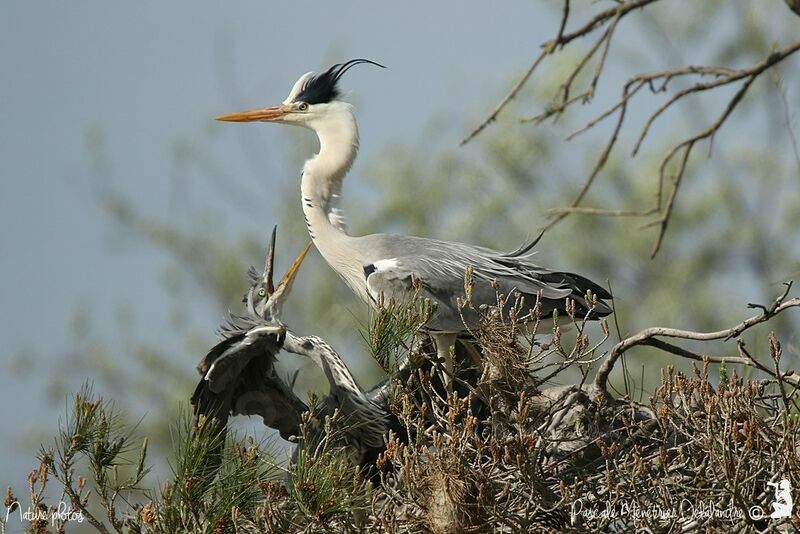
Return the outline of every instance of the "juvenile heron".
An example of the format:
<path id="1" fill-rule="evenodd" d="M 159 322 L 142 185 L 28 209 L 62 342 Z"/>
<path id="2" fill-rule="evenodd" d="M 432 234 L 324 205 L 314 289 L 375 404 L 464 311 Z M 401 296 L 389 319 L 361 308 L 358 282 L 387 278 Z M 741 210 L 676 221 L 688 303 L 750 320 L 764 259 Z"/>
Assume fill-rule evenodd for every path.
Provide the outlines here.
<path id="1" fill-rule="evenodd" d="M 386 394 L 381 390 L 368 394 L 359 386 L 348 367 L 338 353 L 321 338 L 314 336 L 298 336 L 288 330 L 283 346 L 286 351 L 308 357 L 322 369 L 329 384 L 329 393 L 323 400 L 319 415 L 321 419 L 338 409 L 344 430 L 343 435 L 353 462 L 361 467 L 369 478 L 376 477 L 375 461 L 380 453 L 385 450 L 388 430 L 392 428 L 397 433 L 399 424 L 390 413 L 386 404 Z"/>
<path id="2" fill-rule="evenodd" d="M 382 65 L 366 59 L 355 59 L 342 64 L 337 64 L 321 74 L 306 73 L 297 80 L 286 98 L 280 105 L 219 116 L 218 120 L 236 122 L 260 121 L 302 126 L 315 132 L 319 141 L 319 152 L 303 164 L 301 185 L 302 205 L 309 233 L 315 245 L 329 265 L 362 300 L 377 307 L 384 298 L 405 299 L 419 289 L 421 295 L 435 303 L 436 309 L 427 327 L 436 345 L 439 360 L 445 362 L 446 376 L 452 375 L 452 350 L 457 336 L 478 325 L 478 312 L 471 308 L 460 309 L 458 301 L 465 293 L 465 271 L 471 267 L 473 274 L 472 302 L 477 309 L 484 305 L 495 305 L 497 292 L 492 282 L 496 282 L 498 290 L 512 301 L 515 294 L 524 297 L 524 312 L 532 319 L 538 301 L 540 318 L 548 318 L 557 310 L 564 313 L 567 299 L 574 301 L 577 315 L 595 319 L 611 314 L 611 308 L 601 299 L 610 299 L 611 295 L 599 285 L 579 275 L 542 268 L 531 261 L 533 242 L 507 253 L 472 245 L 413 236 L 378 234 L 357 237 L 348 235 L 339 205 L 343 179 L 355 160 L 359 145 L 359 135 L 353 106 L 340 99 L 338 82 L 349 69 L 360 64 Z M 586 301 L 589 292 L 600 300 Z"/>
<path id="3" fill-rule="evenodd" d="M 267 426 L 277 429 L 282 437 L 287 440 L 300 434 L 301 416 L 308 408 L 277 373 L 274 364 L 286 336 L 286 330 L 280 319 L 280 312 L 308 247 L 300 254 L 276 288 L 272 281 L 272 259 L 275 238 L 274 231 L 263 276 L 253 269 L 249 272 L 250 288 L 245 298 L 246 308 L 244 315 L 229 314 L 227 321 L 218 331 L 221 340 L 205 355 L 197 367 L 201 378 L 191 398 L 194 409 L 196 430 L 202 429 L 210 439 L 207 466 L 211 475 L 219 465 L 224 445 L 228 419 L 232 415 L 259 415 Z"/>
<path id="4" fill-rule="evenodd" d="M 273 231 L 263 273 L 251 268 L 248 274 L 250 285 L 244 300 L 246 307 L 244 314 L 231 314 L 218 331 L 221 339 L 200 362 L 198 369 L 202 377 L 192 398 L 198 420 L 200 415 L 210 420 L 215 434 L 224 433 L 229 415 L 260 415 L 267 426 L 277 429 L 284 439 L 296 441 L 300 434 L 301 415 L 309 409 L 277 374 L 274 365 L 280 349 L 310 358 L 323 370 L 330 387 L 329 394 L 323 398 L 321 408 L 311 420 L 311 435 L 316 437 L 324 431 L 324 418 L 339 410 L 346 428 L 343 433 L 346 443 L 354 454 L 354 462 L 374 475 L 374 461 L 386 446 L 384 437 L 391 426 L 397 434 L 399 424 L 388 411 L 385 384 L 381 383 L 367 394 L 361 389 L 340 355 L 321 338 L 314 336 L 299 336 L 287 328 L 281 320 L 282 307 L 288 296 L 297 271 L 311 244 L 302 251 L 280 283 L 275 287 L 272 280 L 274 260 L 275 231 Z M 213 459 L 217 464 L 223 443 L 219 443 Z"/>

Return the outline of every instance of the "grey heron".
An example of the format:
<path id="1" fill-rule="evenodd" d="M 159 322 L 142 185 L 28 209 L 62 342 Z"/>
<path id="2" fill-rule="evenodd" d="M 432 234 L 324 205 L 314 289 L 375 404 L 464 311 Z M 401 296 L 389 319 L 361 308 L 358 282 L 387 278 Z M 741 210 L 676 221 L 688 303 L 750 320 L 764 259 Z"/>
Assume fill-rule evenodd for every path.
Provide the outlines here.
<path id="1" fill-rule="evenodd" d="M 254 268 L 249 272 L 250 288 L 245 298 L 246 309 L 243 315 L 230 314 L 218 331 L 221 340 L 203 357 L 197 367 L 201 378 L 191 398 L 195 416 L 195 428 L 209 438 L 206 465 L 209 476 L 219 465 L 227 431 L 227 423 L 230 415 L 259 415 L 267 426 L 277 429 L 282 437 L 288 440 L 300 433 L 301 415 L 309 409 L 294 393 L 291 387 L 278 376 L 274 364 L 286 336 L 285 326 L 280 322 L 281 307 L 289 293 L 298 269 L 309 247 L 300 254 L 276 288 L 272 281 L 272 260 L 275 236 L 274 231 L 263 275 L 258 275 Z"/>
<path id="2" fill-rule="evenodd" d="M 327 263 L 362 300 L 377 307 L 385 298 L 405 299 L 419 289 L 421 296 L 435 303 L 436 309 L 427 327 L 435 343 L 439 361 L 443 361 L 446 369 L 445 380 L 452 375 L 452 352 L 456 338 L 477 325 L 479 311 L 458 305 L 465 292 L 465 271 L 472 269 L 472 302 L 477 309 L 496 304 L 498 290 L 512 301 L 515 294 L 524 298 L 524 314 L 533 319 L 537 305 L 540 318 L 551 317 L 554 311 L 566 312 L 566 299 L 573 300 L 577 316 L 595 319 L 611 314 L 612 309 L 602 300 L 612 298 L 604 288 L 580 275 L 543 268 L 530 261 L 535 240 L 507 254 L 483 247 L 428 238 L 403 235 L 374 234 L 358 237 L 347 234 L 343 215 L 339 207 L 343 180 L 355 160 L 359 146 L 359 135 L 354 107 L 340 98 L 339 81 L 348 70 L 359 64 L 382 65 L 366 59 L 356 59 L 334 66 L 319 75 L 309 72 L 300 77 L 280 105 L 218 116 L 216 120 L 234 122 L 261 121 L 300 126 L 313 130 L 319 139 L 319 152 L 304 163 L 301 182 L 302 207 L 311 239 Z"/>
<path id="3" fill-rule="evenodd" d="M 391 424 L 396 433 L 400 433 L 399 424 L 387 409 L 386 383 L 381 383 L 367 393 L 361 389 L 341 356 L 324 340 L 315 336 L 299 336 L 285 326 L 281 319 L 282 308 L 290 292 L 295 275 L 310 246 L 306 246 L 277 287 L 272 282 L 275 235 L 273 231 L 263 273 L 251 268 L 248 273 L 250 284 L 244 299 L 246 305 L 244 314 L 230 314 L 218 331 L 221 339 L 200 362 L 198 369 L 202 377 L 191 400 L 198 418 L 202 415 L 211 420 L 214 435 L 224 434 L 229 415 L 260 415 L 267 426 L 278 429 L 282 438 L 295 442 L 300 433 L 301 415 L 310 409 L 275 372 L 276 355 L 282 350 L 309 358 L 322 369 L 329 384 L 329 394 L 322 399 L 322 405 L 311 420 L 311 435 L 318 435 L 324 431 L 323 419 L 338 410 L 346 427 L 343 433 L 357 465 L 374 474 L 374 461 L 385 448 L 385 436 Z M 218 443 L 214 451 L 216 464 L 223 443 Z"/>
<path id="4" fill-rule="evenodd" d="M 362 467 L 370 475 L 375 473 L 374 463 L 379 453 L 385 450 L 388 430 L 390 429 L 390 419 L 394 420 L 385 403 L 386 399 L 381 390 L 368 394 L 357 383 L 349 368 L 338 353 L 324 340 L 316 336 L 298 336 L 288 330 L 283 345 L 284 350 L 310 358 L 324 373 L 329 385 L 329 393 L 325 398 L 321 407 L 320 416 L 331 415 L 338 409 L 344 429 L 345 442 L 352 454 L 354 463 Z"/>

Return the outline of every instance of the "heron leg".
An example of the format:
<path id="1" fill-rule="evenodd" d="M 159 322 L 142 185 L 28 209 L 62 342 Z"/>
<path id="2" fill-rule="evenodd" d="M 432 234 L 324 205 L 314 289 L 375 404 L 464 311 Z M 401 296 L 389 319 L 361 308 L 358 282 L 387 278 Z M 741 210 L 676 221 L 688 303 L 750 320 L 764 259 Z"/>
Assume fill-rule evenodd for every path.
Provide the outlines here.
<path id="1" fill-rule="evenodd" d="M 432 336 L 437 350 L 437 360 L 443 362 L 444 366 L 444 372 L 442 378 L 443 383 L 446 387 L 449 394 L 453 392 L 453 383 L 452 379 L 454 366 L 453 364 L 454 358 L 454 346 L 456 339 L 456 334 L 437 334 Z"/>

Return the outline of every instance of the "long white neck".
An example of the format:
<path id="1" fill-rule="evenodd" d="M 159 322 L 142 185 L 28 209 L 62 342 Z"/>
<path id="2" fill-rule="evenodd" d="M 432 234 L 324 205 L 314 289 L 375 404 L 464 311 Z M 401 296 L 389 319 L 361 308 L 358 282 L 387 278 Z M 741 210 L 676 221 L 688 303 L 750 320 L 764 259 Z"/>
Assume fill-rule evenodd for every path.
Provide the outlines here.
<path id="1" fill-rule="evenodd" d="M 302 205 L 309 233 L 316 246 L 326 261 L 345 281 L 356 292 L 362 292 L 363 267 L 353 239 L 347 235 L 343 215 L 339 207 L 340 194 L 344 177 L 354 162 L 359 146 L 358 129 L 352 108 L 349 104 L 337 103 L 326 116 L 318 119 L 309 125 L 317 134 L 320 146 L 319 152 L 304 164 L 301 185 Z"/>

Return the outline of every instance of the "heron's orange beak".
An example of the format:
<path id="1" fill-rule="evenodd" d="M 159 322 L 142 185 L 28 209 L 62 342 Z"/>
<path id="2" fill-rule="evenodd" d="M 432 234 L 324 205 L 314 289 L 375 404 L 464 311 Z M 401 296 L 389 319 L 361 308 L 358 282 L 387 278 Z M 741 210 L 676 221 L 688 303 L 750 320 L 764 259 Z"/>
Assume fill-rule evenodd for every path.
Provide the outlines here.
<path id="1" fill-rule="evenodd" d="M 284 276 L 279 285 L 284 286 L 290 288 L 299 268 L 310 249 L 312 243 L 310 240 L 305 247 L 294 261 L 287 272 Z"/>
<path id="2" fill-rule="evenodd" d="M 275 314 L 279 314 L 284 300 L 287 298 L 291 290 L 291 287 L 299 268 L 303 260 L 307 254 L 313 242 L 309 242 L 304 249 L 298 256 L 293 263 L 270 297 L 269 302 L 269 306 L 273 309 Z"/>
<path id="3" fill-rule="evenodd" d="M 288 110 L 283 106 L 275 106 L 264 108 L 244 111 L 218 116 L 215 120 L 230 122 L 274 121 L 279 120 L 287 114 Z"/>

